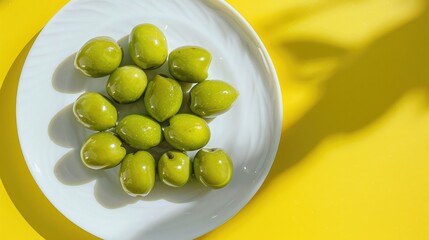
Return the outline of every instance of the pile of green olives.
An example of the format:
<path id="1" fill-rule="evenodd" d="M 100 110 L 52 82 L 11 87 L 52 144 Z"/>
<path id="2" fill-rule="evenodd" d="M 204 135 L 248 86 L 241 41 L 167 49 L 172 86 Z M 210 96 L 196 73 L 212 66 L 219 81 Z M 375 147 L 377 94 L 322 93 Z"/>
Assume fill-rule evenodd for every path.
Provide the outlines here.
<path id="1" fill-rule="evenodd" d="M 84 143 L 80 153 L 83 164 L 92 169 L 107 169 L 120 165 L 119 180 L 124 191 L 131 196 L 146 196 L 154 187 L 156 176 L 165 184 L 172 187 L 181 187 L 194 178 L 203 185 L 215 189 L 223 188 L 231 181 L 233 174 L 233 162 L 224 150 L 217 148 L 203 148 L 208 144 L 211 134 L 207 119 L 213 118 L 229 110 L 239 95 L 238 91 L 226 82 L 218 80 L 208 80 L 208 71 L 212 58 L 209 51 L 199 46 L 182 46 L 168 53 L 167 41 L 163 32 L 156 25 L 146 23 L 135 26 L 130 33 L 128 41 L 129 53 L 133 65 L 120 66 L 125 53 L 114 39 L 104 36 L 94 38 L 85 43 L 77 53 L 74 64 L 75 68 L 87 77 L 96 78 L 107 77 L 106 90 L 108 97 L 96 92 L 87 92 L 78 97 L 73 106 L 74 116 L 83 127 L 97 132 L 89 136 Z M 138 114 L 131 114 L 120 119 L 115 105 L 135 103 L 142 100 L 146 111 Z M 170 76 L 159 74 L 148 80 L 147 70 L 159 69 L 165 63 Z M 151 150 L 165 145 L 169 146 L 156 160 Z M 193 159 L 188 156 L 187 151 L 198 151 Z M 191 87 L 189 92 L 183 86 Z"/>

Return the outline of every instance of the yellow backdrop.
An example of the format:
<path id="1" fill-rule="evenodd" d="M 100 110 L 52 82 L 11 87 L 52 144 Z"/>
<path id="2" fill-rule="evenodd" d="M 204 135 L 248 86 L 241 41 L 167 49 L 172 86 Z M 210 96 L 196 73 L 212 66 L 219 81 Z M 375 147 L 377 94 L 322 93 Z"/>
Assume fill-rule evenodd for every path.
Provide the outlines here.
<path id="1" fill-rule="evenodd" d="M 229 0 L 231 4 L 250 22 L 267 46 L 278 72 L 283 94 L 284 116 L 281 142 L 275 162 L 267 179 L 260 190 L 247 206 L 227 222 L 201 239 L 415 239 L 429 239 L 429 2 L 425 0 L 321 0 Z M 51 17 L 65 4 L 65 0 L 54 1 L 2 0 L 0 4 L 0 114 L 0 157 L 0 239 L 90 239 L 94 237 L 80 229 L 65 218 L 49 203 L 38 188 L 27 169 L 19 148 L 15 120 L 15 102 L 17 82 L 23 63 L 35 36 Z"/>

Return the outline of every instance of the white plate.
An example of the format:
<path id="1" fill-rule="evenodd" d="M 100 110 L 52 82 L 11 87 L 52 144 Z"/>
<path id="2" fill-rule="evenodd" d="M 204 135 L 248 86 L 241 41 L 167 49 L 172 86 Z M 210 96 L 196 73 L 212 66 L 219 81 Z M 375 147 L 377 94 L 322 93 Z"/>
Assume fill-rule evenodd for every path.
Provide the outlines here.
<path id="1" fill-rule="evenodd" d="M 114 239 L 190 239 L 201 235 L 219 226 L 239 211 L 254 195 L 264 180 L 274 160 L 280 138 L 282 109 L 280 90 L 277 77 L 271 61 L 262 43 L 246 21 L 224 1 L 178 0 L 79 0 L 70 2 L 50 21 L 39 35 L 28 56 L 21 74 L 17 96 L 17 121 L 19 137 L 24 157 L 35 180 L 46 196 L 60 212 L 80 227 L 101 238 Z M 188 183 L 187 187 L 176 189 L 158 183 L 148 197 L 139 199 L 128 197 L 120 188 L 117 177 L 118 168 L 97 172 L 84 168 L 80 161 L 78 152 L 82 142 L 91 132 L 78 125 L 72 116 L 71 105 L 83 91 L 95 91 L 104 92 L 105 79 L 86 79 L 73 68 L 73 54 L 90 38 L 103 35 L 112 36 L 126 46 L 125 37 L 135 25 L 146 22 L 156 24 L 166 35 L 170 50 L 183 45 L 197 45 L 205 47 L 212 53 L 213 59 L 209 72 L 209 78 L 227 81 L 238 89 L 240 96 L 233 108 L 210 123 L 212 134 L 208 147 L 222 147 L 229 153 L 234 162 L 234 177 L 226 188 L 219 190 L 207 190 L 195 182 Z M 142 104 L 134 104 L 130 111 L 120 107 L 122 116 L 127 112 L 138 112 Z"/>

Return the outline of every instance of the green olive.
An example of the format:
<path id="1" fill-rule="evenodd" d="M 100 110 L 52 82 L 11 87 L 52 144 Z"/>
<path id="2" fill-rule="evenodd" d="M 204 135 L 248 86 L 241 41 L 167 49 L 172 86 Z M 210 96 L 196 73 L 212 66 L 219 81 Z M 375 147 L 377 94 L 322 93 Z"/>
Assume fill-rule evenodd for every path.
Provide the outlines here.
<path id="1" fill-rule="evenodd" d="M 167 185 L 174 187 L 180 187 L 186 184 L 191 176 L 191 169 L 192 165 L 191 165 L 189 157 L 184 152 L 176 151 L 168 151 L 161 156 L 158 163 L 158 174 L 161 180 Z"/>
<path id="2" fill-rule="evenodd" d="M 162 133 L 161 126 L 155 121 L 147 117 L 141 115 L 133 114 L 125 117 L 119 122 L 116 131 L 120 138 L 124 140 L 128 145 L 137 149 L 148 149 L 157 146 L 161 142 L 162 138 Z"/>
<path id="3" fill-rule="evenodd" d="M 230 108 L 237 98 L 239 94 L 232 86 L 225 82 L 217 80 L 208 80 L 200 83 L 193 87 L 190 92 L 191 100 L 190 108 L 192 112 L 202 117 L 213 117 L 221 114 L 225 112 L 230 109 Z"/>
<path id="4" fill-rule="evenodd" d="M 178 114 L 169 119 L 170 125 L 164 129 L 164 135 L 167 142 L 173 147 L 179 150 L 185 151 L 189 151 L 196 150 L 205 146 L 208 142 L 210 138 L 210 130 L 205 120 L 199 117 L 189 114 Z"/>
<path id="5" fill-rule="evenodd" d="M 138 152 L 127 155 L 122 162 L 119 173 L 119 179 L 122 187 L 124 191 L 128 194 L 132 196 L 144 196 L 148 195 L 154 186 L 155 180 L 155 161 L 151 154 L 145 151 L 138 151 Z"/>
<path id="6" fill-rule="evenodd" d="M 129 37 L 129 50 L 131 58 L 136 65 L 144 69 L 154 69 L 159 67 L 164 64 L 167 58 L 168 52 L 167 42 L 165 37 L 161 30 L 155 26 L 151 24 L 141 24 L 134 27 Z"/>
<path id="7" fill-rule="evenodd" d="M 195 178 L 205 186 L 217 189 L 225 187 L 230 181 L 232 177 L 233 173 L 233 167 L 232 162 L 230 158 L 224 150 L 220 149 L 201 149 L 196 154 L 193 162 L 194 168 Z"/>
<path id="8" fill-rule="evenodd" d="M 121 103 L 129 103 L 137 101 L 142 95 L 147 85 L 147 77 L 145 73 L 139 68 L 135 66 L 123 66 L 115 70 L 110 76 L 107 83 L 106 88 L 107 92 L 116 102 Z"/>
<path id="9" fill-rule="evenodd" d="M 118 44 L 110 37 L 96 37 L 86 42 L 83 46 L 78 52 L 76 56 L 74 64 L 76 68 L 82 72 L 85 76 L 96 78 L 105 76 L 111 73 L 120 65 L 123 55 L 122 50 Z"/>
<path id="10" fill-rule="evenodd" d="M 170 53 L 168 62 L 169 66 L 169 72 L 176 80 L 195 83 L 204 81 L 208 76 L 208 69 L 211 62 L 211 56 L 209 52 L 203 48 L 194 46 L 185 46 L 176 49 Z"/>
<path id="11" fill-rule="evenodd" d="M 88 168 L 95 169 L 102 169 L 111 168 L 119 164 L 125 156 L 126 152 L 125 148 L 122 147 L 122 143 L 113 133 L 107 132 L 99 132 L 89 136 L 83 145 L 80 152 L 82 161 Z"/>
<path id="12" fill-rule="evenodd" d="M 102 95 L 98 93 L 92 92 L 88 92 L 81 95 L 76 101 L 73 106 L 73 112 L 78 122 L 82 124 L 86 128 L 97 131 L 103 131 L 111 128 L 116 125 L 117 117 L 117 111 L 114 105 L 106 98 Z"/>
<path id="13" fill-rule="evenodd" d="M 178 112 L 180 108 L 182 103 L 183 95 L 182 90 L 180 84 L 176 81 L 172 79 L 159 75 L 157 75 L 153 80 L 149 82 L 147 90 L 144 97 L 144 101 L 145 107 L 150 116 L 151 116 L 159 122 L 162 122 L 174 115 Z"/>

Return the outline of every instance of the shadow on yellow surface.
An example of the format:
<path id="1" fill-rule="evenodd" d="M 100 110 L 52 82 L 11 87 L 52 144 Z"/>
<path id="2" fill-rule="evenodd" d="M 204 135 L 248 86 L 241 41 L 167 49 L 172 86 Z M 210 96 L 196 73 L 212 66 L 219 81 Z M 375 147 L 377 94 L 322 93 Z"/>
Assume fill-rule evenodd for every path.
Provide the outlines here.
<path id="1" fill-rule="evenodd" d="M 47 199 L 37 186 L 28 169 L 21 153 L 19 145 L 16 127 L 16 120 L 15 101 L 18 82 L 21 70 L 26 57 L 35 39 L 35 36 L 25 47 L 13 64 L 6 77 L 0 92 L 0 110 L 5 117 L 0 118 L 0 125 L 3 136 L 8 138 L 8 146 L 4 146 L 0 148 L 2 159 L 0 162 L 0 174 L 1 180 L 8 194 L 15 206 L 30 225 L 42 236 L 46 239 L 96 239 L 95 237 L 76 226 L 61 214 Z"/>
<path id="2" fill-rule="evenodd" d="M 321 82 L 319 87 L 321 92 L 319 100 L 300 118 L 284 130 L 282 135 L 278 154 L 269 176 L 262 189 L 269 184 L 269 180 L 306 157 L 316 147 L 326 138 L 338 134 L 346 134 L 360 130 L 375 121 L 387 111 L 404 95 L 411 90 L 419 88 L 429 92 L 429 33 L 427 29 L 429 21 L 429 12 L 427 6 L 420 15 L 401 26 L 382 36 L 361 49 L 345 49 L 344 47 L 315 39 L 305 39 L 279 43 L 278 49 L 286 56 L 300 62 L 307 62 L 325 57 L 347 59 L 343 65 Z M 286 95 L 289 89 L 284 89 Z"/>

